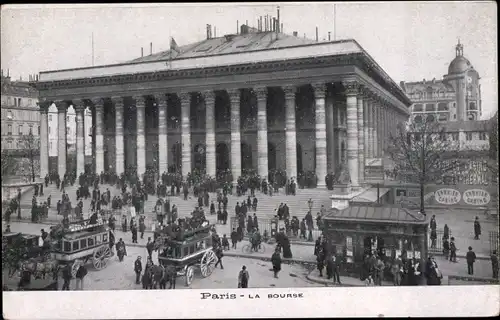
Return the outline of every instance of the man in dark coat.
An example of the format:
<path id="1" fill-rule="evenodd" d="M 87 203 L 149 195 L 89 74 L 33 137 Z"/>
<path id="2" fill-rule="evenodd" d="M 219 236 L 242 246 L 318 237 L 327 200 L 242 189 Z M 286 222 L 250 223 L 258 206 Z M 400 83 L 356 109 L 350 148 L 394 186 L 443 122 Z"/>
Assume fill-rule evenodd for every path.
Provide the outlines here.
<path id="1" fill-rule="evenodd" d="M 116 248 L 118 257 L 120 262 L 122 262 L 124 257 L 125 256 L 127 255 L 126 251 L 126 247 L 124 242 L 121 237 L 120 239 L 116 244 Z"/>
<path id="2" fill-rule="evenodd" d="M 64 281 L 62 288 L 63 292 L 64 290 L 69 291 L 70 289 L 70 284 L 72 277 L 72 271 L 71 264 L 67 264 L 64 268 L 62 273 L 62 277 Z"/>
<path id="3" fill-rule="evenodd" d="M 454 241 L 455 241 L 454 237 L 451 237 L 450 246 L 450 261 L 455 262 L 457 262 L 456 257 L 456 253 L 457 249 Z"/>
<path id="4" fill-rule="evenodd" d="M 498 279 L 499 264 L 499 260 L 497 255 L 497 251 L 495 250 L 494 249 L 491 256 L 492 272 L 492 276 L 494 279 Z"/>
<path id="5" fill-rule="evenodd" d="M 479 220 L 479 219 L 476 215 L 474 223 L 474 232 L 475 236 L 474 238 L 475 240 L 479 240 L 479 236 L 481 235 L 481 226 Z"/>
<path id="6" fill-rule="evenodd" d="M 218 244 L 215 244 L 215 253 L 217 257 L 218 261 L 216 263 L 214 267 L 215 269 L 220 263 L 221 269 L 225 269 L 224 268 L 222 263 L 223 251 L 222 247 L 220 243 L 216 243 Z"/>
<path id="7" fill-rule="evenodd" d="M 152 255 L 154 247 L 154 243 L 151 239 L 151 237 L 148 237 L 148 241 L 146 245 L 146 248 L 148 253 L 148 257 L 151 258 L 152 258 Z"/>
<path id="8" fill-rule="evenodd" d="M 142 271 L 142 267 L 141 256 L 138 256 L 134 264 L 134 271 L 136 275 L 136 284 L 140 284 L 140 276 Z"/>
<path id="9" fill-rule="evenodd" d="M 233 249 L 237 249 L 237 244 L 239 237 L 238 233 L 233 227 L 233 232 L 232 230 L 231 234 L 230 238 L 231 236 L 232 247 Z"/>
<path id="10" fill-rule="evenodd" d="M 279 249 L 276 249 L 271 258 L 271 260 L 273 267 L 274 278 L 278 278 L 278 274 L 281 269 L 281 258 Z"/>
<path id="11" fill-rule="evenodd" d="M 473 275 L 473 265 L 476 259 L 476 255 L 471 246 L 469 246 L 468 249 L 469 250 L 466 255 L 466 260 L 467 264 L 468 272 L 469 275 Z"/>

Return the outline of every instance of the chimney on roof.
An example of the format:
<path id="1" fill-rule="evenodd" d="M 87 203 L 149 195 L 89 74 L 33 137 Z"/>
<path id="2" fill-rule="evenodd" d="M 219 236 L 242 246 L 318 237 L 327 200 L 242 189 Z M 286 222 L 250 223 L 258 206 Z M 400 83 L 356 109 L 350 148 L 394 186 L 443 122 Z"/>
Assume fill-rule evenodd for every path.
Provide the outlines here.
<path id="1" fill-rule="evenodd" d="M 260 30 L 262 33 L 263 29 L 263 23 L 262 16 L 261 15 L 259 21 L 260 19 L 259 25 L 260 23 Z"/>
<path id="2" fill-rule="evenodd" d="M 248 27 L 249 23 L 248 25 L 248 20 L 246 20 L 246 24 Z"/>
<path id="3" fill-rule="evenodd" d="M 328 41 L 331 41 L 331 32 L 328 32 Z"/>
<path id="4" fill-rule="evenodd" d="M 277 32 L 282 32 L 280 28 L 280 14 L 279 5 L 277 8 L 277 13 L 276 24 Z"/>
<path id="5" fill-rule="evenodd" d="M 283 23 L 281 23 L 279 31 L 281 33 L 283 33 Z"/>
<path id="6" fill-rule="evenodd" d="M 141 47 L 141 57 L 143 57 L 143 47 Z"/>
<path id="7" fill-rule="evenodd" d="M 206 24 L 206 39 L 210 39 L 210 32 L 211 28 L 210 24 Z"/>
<path id="8" fill-rule="evenodd" d="M 316 27 L 316 42 L 318 42 L 318 27 Z"/>
<path id="9" fill-rule="evenodd" d="M 423 81 L 424 85 L 426 83 L 426 79 L 424 77 Z"/>
<path id="10" fill-rule="evenodd" d="M 298 37 L 298 32 L 297 31 L 293 31 L 293 35 L 294 37 Z"/>
<path id="11" fill-rule="evenodd" d="M 236 34 L 239 34 L 239 20 L 237 20 L 237 25 L 236 32 L 237 30 Z"/>
<path id="12" fill-rule="evenodd" d="M 39 76 L 37 74 L 36 77 L 36 81 L 38 81 Z"/>
<path id="13" fill-rule="evenodd" d="M 153 53 L 153 45 L 151 41 L 150 43 L 150 55 L 154 54 Z"/>

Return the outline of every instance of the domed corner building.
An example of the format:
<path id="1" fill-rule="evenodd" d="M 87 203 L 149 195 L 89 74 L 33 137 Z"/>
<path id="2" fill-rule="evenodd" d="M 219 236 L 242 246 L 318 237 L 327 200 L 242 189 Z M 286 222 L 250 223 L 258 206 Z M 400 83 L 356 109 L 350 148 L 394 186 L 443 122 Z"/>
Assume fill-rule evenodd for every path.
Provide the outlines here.
<path id="1" fill-rule="evenodd" d="M 141 175 L 150 167 L 162 172 L 178 170 L 184 176 L 196 168 L 203 169 L 213 178 L 219 170 L 229 170 L 235 181 L 245 169 L 253 169 L 263 178 L 273 169 L 285 170 L 288 177 L 296 177 L 301 172 L 314 172 L 318 178 L 318 187 L 325 187 L 325 176 L 343 164 L 348 166 L 352 185 L 359 186 L 364 180 L 365 162 L 381 157 L 382 145 L 390 130 L 408 119 L 411 102 L 402 90 L 354 39 L 319 42 L 277 32 L 265 31 L 242 25 L 238 33 L 213 38 L 208 30 L 206 40 L 178 47 L 172 38 L 171 49 L 119 64 L 41 72 L 35 86 L 39 90 L 41 119 L 41 177 L 48 173 L 47 106 L 53 103 L 57 105 L 59 122 L 64 123 L 67 108 L 72 104 L 76 110 L 77 134 L 77 175 L 84 171 L 83 142 L 83 112 L 87 106 L 92 110 L 94 168 L 97 173 L 109 170 L 120 174 L 132 166 Z M 61 176 L 66 170 L 66 149 L 58 148 L 58 171 Z M 63 141 L 67 136 L 61 131 L 57 137 Z"/>

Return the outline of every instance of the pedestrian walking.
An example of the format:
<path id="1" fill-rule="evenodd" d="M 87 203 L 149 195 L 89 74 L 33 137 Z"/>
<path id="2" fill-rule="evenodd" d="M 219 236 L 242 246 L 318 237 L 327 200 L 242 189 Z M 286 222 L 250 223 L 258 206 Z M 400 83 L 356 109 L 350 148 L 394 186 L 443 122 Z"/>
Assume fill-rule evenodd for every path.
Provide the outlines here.
<path id="1" fill-rule="evenodd" d="M 152 253 L 154 249 L 154 242 L 152 242 L 151 237 L 148 237 L 148 241 L 146 245 L 146 248 L 148 253 L 148 257 L 151 258 L 152 258 Z"/>
<path id="2" fill-rule="evenodd" d="M 237 244 L 239 236 L 237 231 L 233 227 L 233 230 L 231 234 L 231 238 L 232 246 L 233 249 L 237 249 Z"/>
<path id="3" fill-rule="evenodd" d="M 84 279 L 88 272 L 87 268 L 85 267 L 83 263 L 82 263 L 78 269 L 76 275 L 76 290 L 84 290 Z"/>
<path id="4" fill-rule="evenodd" d="M 468 272 L 469 275 L 473 275 L 473 264 L 474 264 L 476 259 L 476 255 L 471 246 L 469 246 L 468 249 L 469 250 L 466 255 L 466 260 L 467 264 Z"/>
<path id="5" fill-rule="evenodd" d="M 69 291 L 70 289 L 70 284 L 72 277 L 71 264 L 67 264 L 64 268 L 62 274 L 63 281 L 62 291 Z"/>
<path id="6" fill-rule="evenodd" d="M 215 269 L 220 263 L 221 269 L 224 269 L 222 262 L 222 258 L 224 254 L 223 253 L 222 247 L 220 245 L 217 245 L 216 249 L 215 247 L 215 253 L 217 257 L 218 261 L 216 263 L 214 267 Z"/>
<path id="7" fill-rule="evenodd" d="M 122 239 L 121 237 L 120 239 L 116 244 L 116 248 L 118 257 L 120 262 L 122 262 L 124 258 L 127 254 L 126 252 L 126 248 L 125 244 Z"/>
<path id="8" fill-rule="evenodd" d="M 492 274 L 494 279 L 498 279 L 499 265 L 499 261 L 498 257 L 497 252 L 498 251 L 494 250 L 490 258 L 491 258 L 492 270 Z"/>
<path id="9" fill-rule="evenodd" d="M 479 236 L 481 235 L 481 226 L 479 220 L 479 219 L 476 215 L 474 223 L 474 234 L 475 234 L 474 238 L 475 240 L 479 240 Z"/>
<path id="10" fill-rule="evenodd" d="M 140 278 L 142 270 L 142 267 L 141 256 L 138 256 L 134 264 L 134 271 L 136 275 L 136 284 L 140 284 Z"/>
<path id="11" fill-rule="evenodd" d="M 242 266 L 242 270 L 240 270 L 238 277 L 238 288 L 248 288 L 249 276 L 249 274 L 247 270 L 246 271 L 246 266 Z"/>
<path id="12" fill-rule="evenodd" d="M 226 234 L 224 234 L 222 240 L 222 249 L 225 250 L 229 250 L 229 242 L 227 238 Z"/>
<path id="13" fill-rule="evenodd" d="M 279 249 L 276 249 L 271 258 L 271 260 L 273 267 L 274 278 L 278 278 L 278 275 L 281 270 L 281 264 L 282 262 L 280 253 Z"/>
<path id="14" fill-rule="evenodd" d="M 455 240 L 454 237 L 451 237 L 450 246 L 450 261 L 453 262 L 457 262 L 456 255 L 456 254 L 457 249 L 454 241 Z"/>

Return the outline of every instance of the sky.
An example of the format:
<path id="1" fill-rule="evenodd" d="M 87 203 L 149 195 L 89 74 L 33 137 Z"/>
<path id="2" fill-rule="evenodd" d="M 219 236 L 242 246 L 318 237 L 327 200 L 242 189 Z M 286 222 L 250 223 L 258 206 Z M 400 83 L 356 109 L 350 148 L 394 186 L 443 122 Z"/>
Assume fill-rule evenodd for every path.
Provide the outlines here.
<path id="1" fill-rule="evenodd" d="M 1 12 L 1 67 L 4 71 L 9 69 L 11 78 L 27 80 L 29 75 L 43 71 L 92 66 L 92 33 L 94 41 L 94 65 L 101 65 L 119 63 L 140 57 L 143 46 L 145 55 L 149 54 L 151 41 L 154 53 L 169 49 L 169 40 L 172 36 L 180 46 L 205 39 L 207 23 L 217 28 L 217 36 L 236 32 L 237 19 L 240 25 L 248 20 L 249 25 L 256 26 L 258 17 L 268 14 L 276 16 L 276 7 L 280 5 L 280 19 L 285 33 L 291 34 L 296 30 L 300 36 L 315 39 L 315 27 L 319 27 L 319 40 L 327 39 L 330 31 L 332 39 L 355 39 L 393 79 L 396 83 L 436 79 L 441 79 L 455 55 L 455 46 L 459 37 L 464 47 L 464 54 L 480 74 L 483 105 L 483 119 L 489 118 L 498 110 L 497 39 L 497 9 L 495 2 L 373 2 L 337 3 L 334 16 L 334 3 L 321 2 L 293 3 L 269 3 L 125 4 L 47 5 L 3 5 Z"/>

